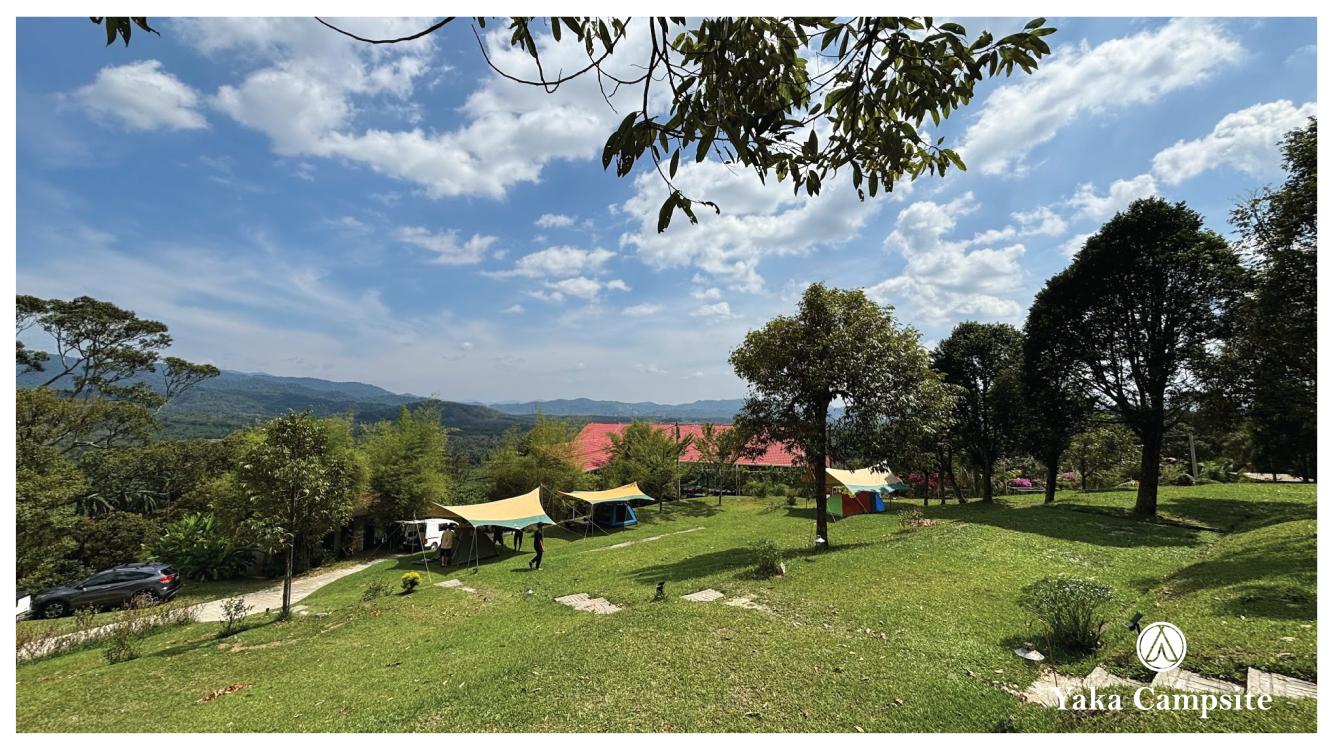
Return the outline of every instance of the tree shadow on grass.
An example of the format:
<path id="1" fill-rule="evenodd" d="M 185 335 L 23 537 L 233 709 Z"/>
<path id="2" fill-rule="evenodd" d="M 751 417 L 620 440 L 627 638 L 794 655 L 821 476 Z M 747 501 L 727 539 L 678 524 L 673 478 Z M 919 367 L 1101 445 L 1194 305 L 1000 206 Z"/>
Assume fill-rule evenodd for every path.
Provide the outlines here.
<path id="1" fill-rule="evenodd" d="M 1172 596 L 1189 595 L 1219 589 L 1228 589 L 1213 595 L 1220 600 L 1212 606 L 1217 613 L 1294 620 L 1313 620 L 1317 617 L 1316 576 L 1317 563 L 1313 540 L 1298 536 L 1252 542 L 1241 549 L 1220 554 L 1181 569 L 1162 580 L 1142 580 L 1133 582 L 1146 587 L 1160 585 Z M 1275 576 L 1298 579 L 1296 584 L 1269 580 Z"/>
<path id="2" fill-rule="evenodd" d="M 659 581 L 683 581 L 708 577 L 732 571 L 742 572 L 757 566 L 754 551 L 748 547 L 738 547 L 698 554 L 672 562 L 653 565 L 630 571 L 630 576 L 638 583 L 655 583 Z M 815 551 L 807 547 L 781 549 L 782 558 L 787 560 L 831 556 L 862 547 L 869 546 L 872 542 L 859 542 L 836 546 L 826 551 Z"/>
<path id="3" fill-rule="evenodd" d="M 1316 518 L 1316 504 L 1312 502 L 1241 500 L 1191 496 L 1161 500 L 1159 511 L 1170 515 L 1202 522 L 1226 532 L 1246 531 L 1275 524 L 1298 520 L 1312 520 Z"/>
<path id="4" fill-rule="evenodd" d="M 1201 533 L 1197 530 L 1099 514 L 1068 512 L 1059 505 L 1007 507 L 1000 504 L 971 503 L 961 506 L 931 507 L 924 512 L 928 517 L 953 520 L 1088 544 L 1113 547 L 1192 547 L 1202 543 Z"/>

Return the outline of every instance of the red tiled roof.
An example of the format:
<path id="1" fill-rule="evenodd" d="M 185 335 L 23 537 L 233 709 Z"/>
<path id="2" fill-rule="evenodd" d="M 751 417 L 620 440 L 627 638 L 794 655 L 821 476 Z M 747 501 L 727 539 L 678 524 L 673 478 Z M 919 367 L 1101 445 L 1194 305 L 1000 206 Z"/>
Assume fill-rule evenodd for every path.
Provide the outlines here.
<path id="1" fill-rule="evenodd" d="M 575 456 L 586 472 L 600 468 L 611 460 L 611 434 L 620 434 L 626 427 L 628 423 L 589 423 L 583 427 L 575 440 Z M 799 455 L 788 450 L 779 443 L 766 444 L 764 453 L 756 458 L 744 458 L 737 462 L 739 465 L 789 467 L 799 460 Z M 680 437 L 693 436 L 697 439 L 702 433 L 702 423 L 654 423 L 653 427 L 674 436 L 678 427 Z M 700 460 L 700 453 L 692 443 L 681 457 L 684 462 L 696 462 Z M 730 429 L 731 425 L 717 425 L 717 429 L 723 430 Z"/>

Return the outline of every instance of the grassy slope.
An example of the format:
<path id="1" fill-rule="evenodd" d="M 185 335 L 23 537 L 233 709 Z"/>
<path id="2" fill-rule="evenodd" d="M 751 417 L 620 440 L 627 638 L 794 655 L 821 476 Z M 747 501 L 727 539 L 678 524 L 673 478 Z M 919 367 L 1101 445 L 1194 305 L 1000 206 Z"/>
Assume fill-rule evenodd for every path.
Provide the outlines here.
<path id="1" fill-rule="evenodd" d="M 1025 685 L 1034 674 L 1008 651 L 1034 632 L 1013 600 L 1019 587 L 1043 575 L 1065 570 L 1107 582 L 1117 590 L 1116 620 L 1138 610 L 1179 624 L 1191 639 L 1187 666 L 1208 673 L 1241 679 L 1245 663 L 1315 676 L 1314 488 L 1255 485 L 1164 489 L 1163 512 L 1234 532 L 1227 535 L 1106 515 L 1133 503 L 1128 493 L 1066 494 L 1055 508 L 1025 497 L 1012 507 L 930 507 L 926 512 L 946 523 L 907 533 L 889 516 L 854 517 L 833 526 L 834 552 L 809 555 L 810 510 L 729 499 L 720 512 L 709 500 L 641 511 L 642 525 L 608 538 L 548 539 L 547 569 L 529 574 L 523 556 L 487 562 L 476 575 L 453 571 L 480 594 L 424 586 L 417 594 L 360 603 L 360 593 L 373 578 L 392 583 L 414 562 L 385 563 L 321 589 L 304 603 L 329 615 L 260 625 L 218 646 L 212 625 L 197 625 L 148 639 L 138 660 L 109 667 L 91 650 L 18 668 L 17 720 L 23 730 L 534 730 L 930 731 L 935 730 L 1314 730 L 1314 703 L 1281 702 L 1272 712 L 1198 719 L 1137 711 L 1081 717 L 1022 704 L 990 683 L 997 679 Z M 1142 677 L 1129 632 L 1116 626 L 1096 658 L 1054 659 L 1061 670 L 1082 674 L 1101 661 L 1125 676 Z M 748 542 L 771 538 L 788 552 L 788 576 L 771 582 L 750 578 Z M 730 594 L 748 594 L 774 608 L 772 613 L 681 601 L 677 596 L 710 586 Z M 614 616 L 591 616 L 554 604 L 551 597 L 583 591 L 628 607 Z M 698 526 L 705 529 L 611 551 L 593 548 Z M 195 703 L 204 693 L 236 683 L 249 687 L 211 702 Z M 668 601 L 649 602 L 658 580 L 667 580 Z"/>

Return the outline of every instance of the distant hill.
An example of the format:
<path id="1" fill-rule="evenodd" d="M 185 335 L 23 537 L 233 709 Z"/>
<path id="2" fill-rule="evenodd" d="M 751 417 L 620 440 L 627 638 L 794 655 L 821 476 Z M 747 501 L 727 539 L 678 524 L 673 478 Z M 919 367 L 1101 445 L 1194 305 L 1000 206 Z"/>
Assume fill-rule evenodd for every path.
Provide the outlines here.
<path id="1" fill-rule="evenodd" d="M 617 420 L 652 419 L 730 423 L 743 404 L 741 399 L 702 400 L 681 404 L 663 404 L 652 402 L 623 402 L 580 398 L 539 401 L 492 403 L 491 408 L 513 415 L 533 415 L 539 412 L 549 416 L 569 416 L 598 417 Z"/>
<path id="2" fill-rule="evenodd" d="M 479 405 L 427 399 L 418 396 L 393 393 L 377 386 L 356 382 L 338 382 L 306 377 L 286 377 L 224 370 L 218 377 L 203 382 L 174 399 L 159 415 L 165 437 L 211 438 L 224 436 L 236 430 L 253 426 L 290 410 L 309 410 L 320 416 L 347 414 L 361 423 L 393 418 L 402 406 L 430 403 L 440 407 L 442 424 L 457 430 L 457 436 L 465 438 L 498 436 L 511 427 L 529 425 L 532 419 L 505 413 Z M 17 387 L 36 387 L 48 378 L 44 373 L 18 374 Z M 156 385 L 152 378 L 146 376 L 143 381 Z"/>

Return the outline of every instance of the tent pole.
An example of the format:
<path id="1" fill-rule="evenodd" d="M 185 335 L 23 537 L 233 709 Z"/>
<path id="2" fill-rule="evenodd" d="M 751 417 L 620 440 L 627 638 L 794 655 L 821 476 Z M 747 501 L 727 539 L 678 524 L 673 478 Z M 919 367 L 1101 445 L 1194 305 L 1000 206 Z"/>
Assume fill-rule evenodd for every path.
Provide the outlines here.
<path id="1" fill-rule="evenodd" d="M 422 526 L 417 519 L 417 515 L 414 510 L 414 526 L 417 530 L 422 556 L 422 561 L 426 571 L 429 586 L 432 582 L 431 576 L 429 570 L 429 560 L 426 549 L 424 545 L 424 535 L 422 531 Z"/>

